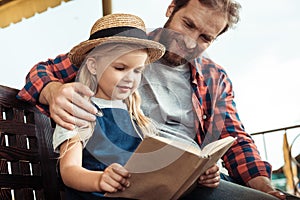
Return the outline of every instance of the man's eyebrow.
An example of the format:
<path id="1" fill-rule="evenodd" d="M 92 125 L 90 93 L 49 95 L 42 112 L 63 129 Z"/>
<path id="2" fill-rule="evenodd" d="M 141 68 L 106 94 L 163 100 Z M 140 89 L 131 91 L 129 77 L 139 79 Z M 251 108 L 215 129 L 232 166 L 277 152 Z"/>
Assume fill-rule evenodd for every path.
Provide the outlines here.
<path id="1" fill-rule="evenodd" d="M 183 15 L 183 20 L 189 23 L 189 25 L 193 27 L 193 28 L 197 28 L 197 27 L 193 20 L 188 17 L 184 16 Z"/>
<path id="2" fill-rule="evenodd" d="M 190 26 L 195 29 L 199 30 L 199 31 L 203 30 L 199 27 L 197 27 L 197 26 L 192 19 L 186 16 L 183 16 L 183 20 L 187 22 L 189 25 Z M 203 33 L 204 35 L 210 38 L 210 40 L 214 40 L 217 38 L 208 33 Z"/>

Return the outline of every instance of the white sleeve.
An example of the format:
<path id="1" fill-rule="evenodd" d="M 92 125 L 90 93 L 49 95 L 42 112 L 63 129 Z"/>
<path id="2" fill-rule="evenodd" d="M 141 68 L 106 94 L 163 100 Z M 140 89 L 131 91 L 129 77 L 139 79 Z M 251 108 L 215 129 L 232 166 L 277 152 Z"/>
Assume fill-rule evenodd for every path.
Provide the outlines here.
<path id="1" fill-rule="evenodd" d="M 58 125 L 56 125 L 53 136 L 53 141 L 52 141 L 54 152 L 59 153 L 59 147 L 63 142 L 76 136 L 77 135 L 78 135 L 83 145 L 83 147 L 85 147 L 89 139 L 92 135 L 94 128 L 93 129 L 94 125 L 93 123 L 91 128 L 91 126 L 83 127 L 77 127 L 73 130 L 69 130 L 62 127 Z"/>
<path id="2" fill-rule="evenodd" d="M 74 137 L 77 133 L 76 134 L 76 129 L 72 130 L 69 130 L 62 127 L 58 125 L 56 125 L 56 127 L 54 131 L 53 137 L 53 141 L 52 141 L 54 152 L 59 153 L 59 146 L 65 141 Z"/>

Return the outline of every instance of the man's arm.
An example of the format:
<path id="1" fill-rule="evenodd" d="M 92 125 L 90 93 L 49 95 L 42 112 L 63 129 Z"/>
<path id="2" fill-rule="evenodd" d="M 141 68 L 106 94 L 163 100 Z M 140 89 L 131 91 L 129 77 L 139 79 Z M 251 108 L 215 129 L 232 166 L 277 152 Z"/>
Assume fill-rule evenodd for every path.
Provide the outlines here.
<path id="1" fill-rule="evenodd" d="M 221 132 L 221 137 L 225 137 L 229 135 L 237 138 L 236 142 L 232 146 L 223 157 L 223 160 L 228 171 L 230 176 L 242 182 L 246 185 L 250 187 L 275 196 L 280 199 L 285 199 L 285 195 L 275 189 L 272 185 L 270 180 L 272 169 L 271 165 L 267 162 L 263 161 L 260 156 L 258 149 L 250 135 L 246 133 L 242 124 L 240 120 L 233 100 L 234 96 L 233 94 L 231 82 L 226 75 L 222 83 L 221 89 L 222 93 L 219 97 L 221 97 L 216 106 L 218 111 L 217 113 L 223 117 L 218 117 L 224 121 L 224 125 Z"/>
<path id="2" fill-rule="evenodd" d="M 286 197 L 282 192 L 275 190 L 271 183 L 270 179 L 266 177 L 260 176 L 258 176 L 254 178 L 249 180 L 247 183 L 247 187 L 248 186 L 255 189 L 265 192 L 269 194 L 277 197 L 278 198 L 283 200 L 287 198 Z"/>
<path id="3" fill-rule="evenodd" d="M 49 82 L 55 82 L 53 81 L 65 83 L 74 81 L 76 75 L 79 68 L 71 64 L 67 54 L 62 54 L 53 59 L 49 59 L 45 62 L 40 62 L 33 66 L 30 71 L 26 76 L 25 85 L 20 91 L 17 96 L 18 98 L 23 100 L 28 101 L 38 106 L 41 111 L 45 114 L 49 115 L 49 111 L 47 106 L 41 105 L 39 101 L 40 93 Z"/>
<path id="4" fill-rule="evenodd" d="M 244 127 L 239 118 L 235 104 L 233 100 L 234 96 L 231 83 L 227 76 L 223 76 L 224 78 L 220 82 L 220 93 L 216 102 L 214 114 L 214 121 L 216 125 L 210 129 L 221 133 L 220 137 L 223 138 L 228 136 L 232 136 L 237 138 L 233 145 L 231 147 L 225 154 L 223 157 L 223 160 L 228 171 L 230 176 L 237 180 L 239 182 L 245 184 L 251 179 L 257 176 L 262 176 L 270 178 L 271 174 L 272 168 L 270 164 L 262 160 L 256 145 L 250 135 L 245 132 Z M 223 126 L 217 125 L 222 123 Z"/>
<path id="5" fill-rule="evenodd" d="M 97 111 L 96 108 L 89 103 L 83 96 L 90 96 L 94 93 L 80 83 L 68 83 L 74 81 L 79 68 L 73 65 L 68 58 L 67 54 L 58 55 L 55 59 L 50 59 L 45 62 L 41 62 L 37 64 L 31 69 L 26 78 L 26 84 L 20 91 L 16 97 L 30 102 L 36 105 L 38 109 L 45 114 L 52 117 L 55 122 L 65 128 L 69 129 L 73 129 L 75 125 L 81 126 L 86 124 L 85 120 L 90 121 L 96 120 L 94 115 Z"/>

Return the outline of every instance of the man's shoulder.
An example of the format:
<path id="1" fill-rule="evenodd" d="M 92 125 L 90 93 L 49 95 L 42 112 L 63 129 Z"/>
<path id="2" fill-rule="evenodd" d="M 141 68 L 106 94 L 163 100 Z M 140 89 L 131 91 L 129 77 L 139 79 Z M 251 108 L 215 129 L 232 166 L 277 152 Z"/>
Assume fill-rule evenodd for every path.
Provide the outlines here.
<path id="1" fill-rule="evenodd" d="M 51 60 L 56 64 L 63 62 L 67 62 L 71 63 L 68 57 L 68 53 L 64 53 L 66 54 L 60 54 L 53 59 L 48 59 Z"/>
<path id="2" fill-rule="evenodd" d="M 48 58 L 46 62 L 40 62 L 37 64 L 41 65 L 39 64 L 46 65 L 44 64 L 49 65 L 54 65 L 59 66 L 61 65 L 66 67 L 73 66 L 74 66 L 71 62 L 68 56 L 68 53 L 63 53 L 65 54 L 60 54 L 58 55 L 54 58 Z"/>
<path id="3" fill-rule="evenodd" d="M 204 74 L 207 73 L 215 73 L 227 75 L 226 70 L 220 65 L 214 61 L 212 59 L 205 56 L 200 57 L 202 58 L 198 58 L 197 62 L 200 63 L 202 73 Z"/>

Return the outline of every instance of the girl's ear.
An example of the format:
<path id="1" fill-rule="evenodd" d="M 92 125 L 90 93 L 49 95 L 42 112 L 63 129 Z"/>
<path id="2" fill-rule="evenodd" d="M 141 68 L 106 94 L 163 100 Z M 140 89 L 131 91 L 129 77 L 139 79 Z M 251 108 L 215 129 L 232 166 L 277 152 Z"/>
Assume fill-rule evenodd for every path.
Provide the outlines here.
<path id="1" fill-rule="evenodd" d="M 171 4 L 168 6 L 166 13 L 166 17 L 170 17 L 172 14 L 175 7 L 175 5 L 174 0 L 172 0 Z"/>
<path id="2" fill-rule="evenodd" d="M 97 65 L 96 64 L 96 60 L 93 58 L 87 58 L 86 63 L 86 65 L 89 71 L 92 75 L 96 75 L 97 71 L 96 69 Z"/>

